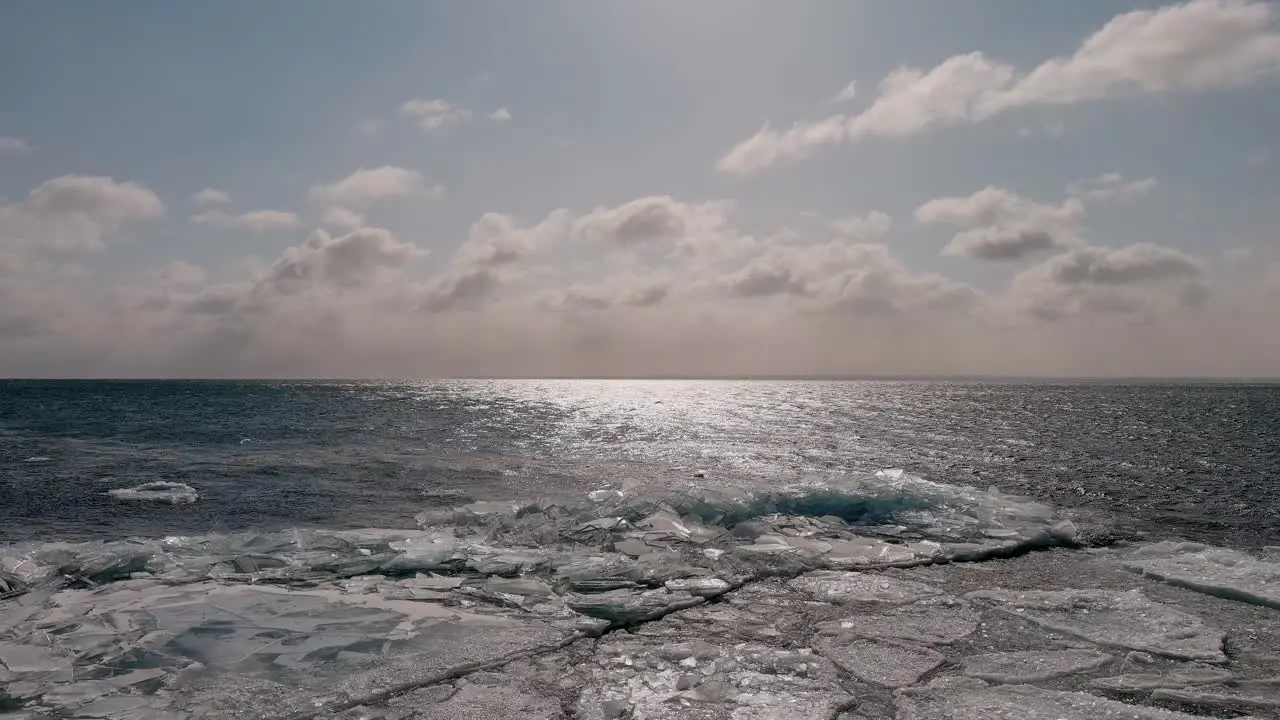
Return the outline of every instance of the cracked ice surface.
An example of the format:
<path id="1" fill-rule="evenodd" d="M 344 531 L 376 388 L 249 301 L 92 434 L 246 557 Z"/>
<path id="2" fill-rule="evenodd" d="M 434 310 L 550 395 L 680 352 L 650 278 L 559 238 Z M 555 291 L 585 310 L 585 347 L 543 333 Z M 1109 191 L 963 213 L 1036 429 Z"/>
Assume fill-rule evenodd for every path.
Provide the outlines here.
<path id="1" fill-rule="evenodd" d="M 978 655 L 967 658 L 963 664 L 963 673 L 968 676 L 996 683 L 1013 684 L 1043 682 L 1097 669 L 1113 661 L 1115 657 L 1098 651 L 1077 649 L 1056 651 L 1027 651 Z"/>
<path id="2" fill-rule="evenodd" d="M 993 590 L 971 592 L 967 597 L 974 601 L 987 603 L 999 609 L 1050 629 L 1074 635 L 1106 647 L 1115 647 L 1147 652 L 1180 659 L 1226 662 L 1223 650 L 1224 633 L 1204 623 L 1200 618 L 1150 600 L 1138 588 L 1126 592 L 1102 590 L 1026 591 Z"/>
<path id="3" fill-rule="evenodd" d="M 1098 697 L 1087 693 L 1047 690 L 1027 685 L 1005 685 L 992 687 L 973 679 L 945 678 L 924 687 L 901 690 L 897 699 L 898 720 L 975 720 L 981 718 L 1017 718 L 1021 720 L 1192 720 L 1198 716 L 1162 709 L 1132 705 Z"/>
<path id="4" fill-rule="evenodd" d="M 578 502 L 480 502 L 423 512 L 419 530 L 309 531 L 128 540 L 104 543 L 28 543 L 0 548 L 0 707 L 64 717 L 158 718 L 322 718 L 395 720 L 478 717 L 575 718 L 854 718 L 1037 717 L 1010 710 L 1026 706 L 1049 717 L 1185 718 L 1149 704 L 1170 703 L 1211 713 L 1280 713 L 1273 705 L 1280 660 L 1261 651 L 1280 637 L 1280 618 L 1264 607 L 1232 603 L 1118 569 L 1114 552 L 1054 550 L 1013 560 L 998 559 L 1072 542 L 1075 528 L 1045 506 L 993 492 L 947 486 L 892 471 L 819 488 L 664 495 L 608 490 Z M 1200 549 L 1130 551 L 1123 561 L 1202 563 Z M 1227 631 L 1241 635 L 1230 659 L 1221 652 Z M 995 688 L 966 674 L 1005 683 Z M 1218 662 L 1218 670 L 1184 660 Z"/>
<path id="5" fill-rule="evenodd" d="M 1266 562 L 1242 552 L 1192 543 L 1178 543 L 1167 541 L 1140 547 L 1122 561 L 1125 568 L 1167 582 L 1211 595 L 1280 609 L 1280 562 Z"/>

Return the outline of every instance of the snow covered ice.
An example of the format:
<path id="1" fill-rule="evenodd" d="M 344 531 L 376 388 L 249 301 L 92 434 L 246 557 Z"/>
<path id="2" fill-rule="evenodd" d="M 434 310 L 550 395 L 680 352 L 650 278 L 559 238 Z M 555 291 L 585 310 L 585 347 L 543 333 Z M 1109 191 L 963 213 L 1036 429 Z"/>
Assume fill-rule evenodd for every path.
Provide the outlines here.
<path id="1" fill-rule="evenodd" d="M 165 502 L 176 505 L 194 503 L 200 498 L 196 489 L 189 485 L 181 483 L 162 481 L 157 481 L 130 488 L 119 488 L 106 491 L 106 495 L 116 500 L 130 500 L 160 502 Z"/>
<path id="2" fill-rule="evenodd" d="M 1267 604 L 1275 564 L 1233 551 L 1180 544 L 1082 550 L 1074 524 L 1047 506 L 996 492 L 931 483 L 901 472 L 885 472 L 821 486 L 680 494 L 604 489 L 578 501 L 478 502 L 423 510 L 419 529 L 328 532 L 312 530 L 77 543 L 21 543 L 0 548 L 0 680 L 0 707 L 30 716 L 133 718 L 650 718 L 840 718 L 1111 718 L 1278 717 L 1280 612 Z"/>

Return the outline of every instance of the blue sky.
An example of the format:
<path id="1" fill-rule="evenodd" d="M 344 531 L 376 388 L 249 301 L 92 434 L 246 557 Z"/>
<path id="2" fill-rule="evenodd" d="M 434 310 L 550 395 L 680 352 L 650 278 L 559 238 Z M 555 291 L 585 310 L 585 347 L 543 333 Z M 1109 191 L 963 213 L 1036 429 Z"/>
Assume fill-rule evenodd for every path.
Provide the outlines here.
<path id="1" fill-rule="evenodd" d="M 213 4 L 24 4 L 5 8 L 0 29 L 0 191 L 0 258 L 10 258 L 0 286 L 15 331 L 0 371 L 26 375 L 54 365 L 72 374 L 454 374 L 478 367 L 497 374 L 690 372 L 890 372 L 920 346 L 963 344 L 957 362 L 910 360 L 918 372 L 1280 373 L 1280 357 L 1253 337 L 1274 327 L 1241 327 L 1232 349 L 1176 366 L 1153 349 L 1206 344 L 1196 329 L 1275 301 L 1280 49 L 1275 5 L 1241 0 L 1193 0 L 1187 3 L 681 2 L 232 2 Z M 158 213 L 117 192 L 87 212 L 68 199 L 46 204 L 92 224 L 91 237 L 68 253 L 66 219 L 53 219 L 28 196 L 44 182 L 66 177 L 99 179 L 92 189 L 54 186 L 59 198 L 80 198 L 128 182 L 163 205 Z M 1093 264 L 1145 262 L 1179 271 L 1152 279 L 1052 287 L 1053 268 L 1088 256 Z M 837 138 L 764 163 L 731 160 L 744 142 L 776 154 L 782 132 L 836 116 Z M 263 299 L 283 259 L 309 256 L 305 304 Z M 299 337 L 277 345 L 276 322 L 295 329 L 318 306 L 333 320 L 324 353 Z M 973 301 L 962 317 L 938 315 L 912 288 L 945 286 Z M 926 81 L 877 111 L 881 80 L 903 67 L 919 68 Z M 633 347 L 686 349 L 691 336 L 737 349 L 724 363 L 662 349 L 660 362 Z M 834 240 L 831 221 L 875 212 L 892 220 Z M 939 198 L 969 199 L 966 207 L 927 220 L 918 209 Z M 488 212 L 511 216 L 505 231 L 480 238 L 472 226 Z M 853 280 L 861 293 L 890 292 L 833 318 Z M 627 212 L 660 228 L 636 243 L 623 238 Z M 478 246 L 517 247 L 518 262 L 475 260 Z M 323 190 L 360 170 L 398 171 L 357 177 L 355 196 Z M 1104 188 L 1071 204 L 1069 186 L 1107 175 Z M 181 262 L 189 281 L 182 289 L 149 287 Z M 1134 323 L 1150 336 L 1121 353 L 1102 350 L 1112 335 L 1132 344 Z M 227 302 L 225 317 L 197 311 L 210 293 Z M 1044 62 L 1077 64 L 1018 86 Z M 159 351 L 144 357 L 128 349 L 159 334 Z M 208 187 L 231 201 L 199 205 L 192 197 Z M 742 279 L 767 272 L 775 281 L 745 291 Z M 457 295 L 475 286 L 463 308 L 431 299 Z M 923 113 L 960 113 L 910 130 Z M 52 300 L 39 296 L 65 281 L 75 287 Z M 931 68 L 969 73 L 927 82 Z M 362 218 L 328 224 L 338 206 Z M 360 277 L 331 263 L 356 257 Z M 645 287 L 661 301 L 627 304 Z M 484 338 L 463 352 L 460 331 Z M 431 337 L 456 349 L 440 358 Z M 849 345 L 829 347 L 833 328 Z M 895 349 L 866 355 L 867 343 Z M 836 97 L 853 80 L 853 99 Z"/>

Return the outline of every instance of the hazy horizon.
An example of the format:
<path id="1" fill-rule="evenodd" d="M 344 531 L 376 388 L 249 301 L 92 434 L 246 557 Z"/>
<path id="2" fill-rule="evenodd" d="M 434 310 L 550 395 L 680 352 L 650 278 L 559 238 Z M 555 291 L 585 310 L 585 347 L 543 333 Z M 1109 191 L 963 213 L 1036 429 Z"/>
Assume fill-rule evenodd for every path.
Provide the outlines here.
<path id="1" fill-rule="evenodd" d="M 294 6 L 233 0 L 215 5 L 20 5 L 7 10 L 0 37 L 0 169 L 0 378 L 549 378 L 1187 380 L 1266 381 L 1280 376 L 1280 5 L 1260 0 L 1196 0 L 1093 5 L 798 2 L 497 3 L 402 3 L 368 7 L 332 0 Z"/>

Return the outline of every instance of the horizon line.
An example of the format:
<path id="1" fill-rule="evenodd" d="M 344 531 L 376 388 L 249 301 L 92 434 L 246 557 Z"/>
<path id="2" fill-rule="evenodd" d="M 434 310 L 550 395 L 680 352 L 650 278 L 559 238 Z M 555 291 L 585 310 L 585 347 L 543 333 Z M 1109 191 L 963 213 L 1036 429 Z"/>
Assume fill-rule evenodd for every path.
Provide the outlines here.
<path id="1" fill-rule="evenodd" d="M 495 375 L 394 377 L 244 376 L 0 376 L 0 382 L 265 382 L 360 383 L 403 383 L 457 381 L 562 381 L 579 380 L 602 381 L 739 381 L 896 382 L 993 382 L 1148 383 L 1203 383 L 1280 384 L 1280 375 L 1276 376 L 1078 375 L 987 375 L 941 374 L 899 375 L 883 374 L 762 374 L 722 375 L 639 374 L 631 375 Z"/>

